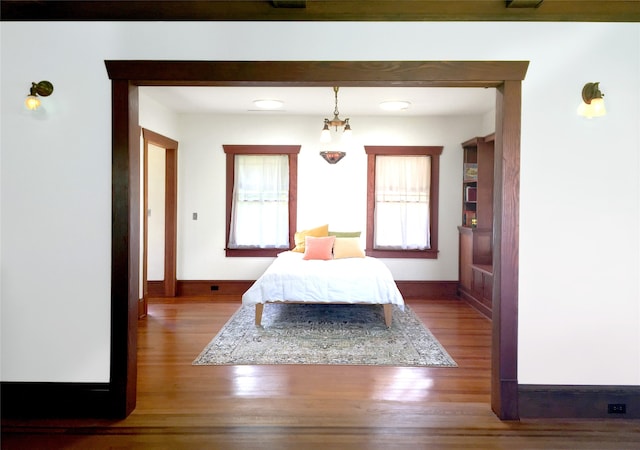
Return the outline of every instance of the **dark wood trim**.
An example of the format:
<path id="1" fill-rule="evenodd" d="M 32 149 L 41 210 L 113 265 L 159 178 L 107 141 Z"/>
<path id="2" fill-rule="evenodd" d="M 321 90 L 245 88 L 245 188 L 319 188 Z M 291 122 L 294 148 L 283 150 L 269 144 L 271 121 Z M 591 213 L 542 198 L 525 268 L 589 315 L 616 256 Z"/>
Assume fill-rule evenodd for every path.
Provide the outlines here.
<path id="1" fill-rule="evenodd" d="M 109 383 L 66 383 L 44 382 L 0 382 L 0 389 L 2 393 L 0 397 L 2 414 L 3 419 L 9 418 L 64 417 L 74 417 L 121 416 L 118 412 L 114 410 L 114 396 Z"/>
<path id="2" fill-rule="evenodd" d="M 167 149 L 177 149 L 179 144 L 177 141 L 148 129 L 142 127 L 142 133 L 143 139 L 148 141 L 160 147 Z"/>
<path id="3" fill-rule="evenodd" d="M 378 146 L 364 145 L 365 154 L 379 155 L 404 156 L 419 156 L 423 155 L 434 156 L 440 156 L 443 151 L 443 146 Z"/>
<path id="4" fill-rule="evenodd" d="M 150 297 L 160 297 L 165 296 L 165 285 L 164 281 L 147 281 L 146 286 L 147 288 L 145 292 L 145 296 Z"/>
<path id="5" fill-rule="evenodd" d="M 366 251 L 367 255 L 380 258 L 411 258 L 438 259 L 438 236 L 439 174 L 440 170 L 439 159 L 443 150 L 443 146 L 375 146 L 365 145 L 364 148 L 367 155 L 367 216 Z M 375 167 L 377 155 L 384 155 L 399 156 L 403 155 L 418 156 L 424 155 L 431 156 L 430 212 L 431 236 L 431 248 L 424 250 L 401 250 L 397 249 L 389 250 L 374 248 L 375 198 Z"/>
<path id="6" fill-rule="evenodd" d="M 111 340 L 110 389 L 113 405 L 108 412 L 124 418 L 132 412 L 136 404 L 137 372 L 137 330 L 139 287 L 140 211 L 140 129 L 138 125 L 138 87 L 125 80 L 112 80 L 112 197 L 111 282 Z"/>
<path id="7" fill-rule="evenodd" d="M 167 296 L 175 296 L 176 292 L 177 272 L 177 224 L 178 218 L 177 214 L 178 200 L 178 147 L 176 142 L 176 146 L 169 148 L 165 147 L 166 152 L 165 173 L 165 246 L 164 282 L 165 288 L 164 294 Z"/>
<path id="8" fill-rule="evenodd" d="M 141 60 L 118 60 L 105 62 L 109 79 L 129 80 L 134 84 L 142 86 L 266 86 L 333 86 L 337 81 L 342 86 L 382 87 L 387 86 L 420 87 L 497 87 L 507 80 L 523 80 L 528 67 L 528 61 L 255 61 L 163 61 Z"/>
<path id="9" fill-rule="evenodd" d="M 506 0 L 506 4 L 507 8 L 538 8 L 543 2 L 543 0 Z"/>
<path id="10" fill-rule="evenodd" d="M 280 253 L 288 250 L 294 247 L 290 243 L 290 246 L 286 248 L 249 248 L 235 249 L 225 248 L 225 257 L 276 257 Z"/>
<path id="11" fill-rule="evenodd" d="M 164 281 L 160 282 L 148 282 L 148 266 L 147 262 L 148 252 L 148 216 L 147 212 L 149 207 L 148 189 L 149 181 L 149 169 L 148 165 L 149 157 L 149 144 L 152 144 L 148 139 L 148 130 L 142 129 L 143 141 L 143 148 L 141 166 L 142 164 L 143 177 L 142 190 L 143 188 L 142 203 L 142 222 L 141 226 L 142 232 L 142 240 L 141 244 L 142 248 L 141 274 L 142 286 L 142 300 L 143 305 L 139 305 L 139 317 L 144 317 L 140 315 L 140 310 L 147 310 L 146 300 L 149 295 L 164 295 L 165 285 Z"/>
<path id="12" fill-rule="evenodd" d="M 492 410 L 503 420 L 518 419 L 517 361 L 518 320 L 519 214 L 520 146 L 521 114 L 521 81 L 505 81 L 496 91 L 496 124 L 494 152 L 494 196 L 493 207 L 494 213 L 493 274 L 492 339 Z"/>
<path id="13" fill-rule="evenodd" d="M 241 295 L 249 289 L 255 280 L 178 280 L 177 287 L 177 297 L 214 297 L 224 295 Z M 218 288 L 216 290 L 212 289 L 212 285 Z"/>
<path id="14" fill-rule="evenodd" d="M 178 196 L 177 189 L 178 157 L 177 153 L 179 143 L 172 139 L 142 127 L 142 133 L 144 144 L 143 161 L 144 187 L 143 204 L 143 243 L 143 257 L 142 266 L 143 294 L 152 296 L 163 295 L 169 297 L 175 296 L 176 292 L 177 260 L 177 206 Z M 165 150 L 165 195 L 164 268 L 162 287 L 162 294 L 157 292 L 155 283 L 152 292 L 147 277 L 147 231 L 148 221 L 146 212 L 148 208 L 148 147 L 150 143 Z"/>
<path id="15" fill-rule="evenodd" d="M 492 310 L 476 298 L 475 294 L 460 284 L 458 287 L 458 296 L 479 312 L 489 319 L 492 319 Z"/>
<path id="16" fill-rule="evenodd" d="M 283 2 L 251 0 L 166 0 L 155 2 L 144 0 L 131 0 L 118 2 L 118 7 L 113 7 L 113 1 L 59 0 L 38 1 L 16 0 L 3 0 L 0 4 L 2 21 L 547 21 L 606 22 L 632 22 L 640 20 L 637 1 L 610 0 L 590 1 L 587 9 L 583 0 L 546 1 L 539 8 L 509 8 L 506 1 L 470 0 L 459 1 L 425 0 L 404 1 L 392 0 L 368 0 L 350 1 L 336 0 Z M 277 7 L 280 3 L 293 4 L 303 4 L 307 7 Z"/>
<path id="17" fill-rule="evenodd" d="M 148 312 L 148 306 L 147 302 L 145 298 L 139 298 L 138 301 L 138 318 L 141 319 L 147 316 Z"/>
<path id="18" fill-rule="evenodd" d="M 289 225 L 289 249 L 295 246 L 294 236 L 297 228 L 297 203 L 298 155 L 301 149 L 301 145 L 223 145 L 223 149 L 226 155 L 226 225 L 225 246 L 229 242 L 233 197 L 233 190 L 235 179 L 235 155 L 239 154 L 270 155 L 287 154 L 289 166 Z M 225 256 L 230 257 L 275 257 L 279 253 L 288 249 L 280 248 L 259 248 L 235 249 L 225 248 Z"/>
<path id="19" fill-rule="evenodd" d="M 439 252 L 437 249 L 420 250 L 388 250 L 374 249 L 369 247 L 367 243 L 366 254 L 369 256 L 380 258 L 388 258 L 411 259 L 437 259 Z M 367 241 L 369 236 L 369 231 L 367 231 Z M 432 233 L 432 244 L 434 239 Z"/>
<path id="20" fill-rule="evenodd" d="M 139 280 L 137 264 L 131 266 L 128 256 L 139 251 L 139 227 L 128 228 L 131 214 L 133 224 L 139 216 L 139 203 L 131 203 L 135 208 L 129 209 L 129 201 L 139 202 L 139 194 L 134 182 L 129 192 L 129 177 L 139 182 L 139 167 L 129 167 L 128 160 L 122 161 L 123 155 L 131 149 L 131 153 L 139 154 L 139 135 L 134 138 L 129 127 L 137 127 L 137 115 L 129 112 L 128 94 L 131 85 L 255 85 L 390 86 L 497 86 L 496 147 L 501 151 L 495 155 L 498 162 L 505 157 L 505 169 L 498 172 L 506 179 L 496 184 L 495 196 L 503 198 L 503 188 L 509 190 L 504 195 L 508 200 L 494 208 L 494 229 L 501 244 L 494 266 L 494 301 L 500 299 L 499 313 L 493 320 L 492 364 L 498 365 L 492 372 L 492 407 L 500 419 L 514 419 L 518 417 L 518 395 L 516 374 L 517 358 L 517 267 L 506 267 L 517 262 L 518 246 L 518 190 L 521 81 L 525 75 L 529 63 L 521 61 L 414 62 L 330 62 L 294 61 L 289 62 L 129 61 L 105 61 L 114 92 L 113 111 L 113 149 L 114 155 L 113 178 L 114 182 L 113 211 L 112 309 L 111 313 L 112 335 L 111 366 L 113 387 L 118 390 L 122 404 L 121 412 L 126 414 L 135 398 L 136 370 L 127 372 L 136 361 L 135 342 L 137 331 L 136 314 L 130 314 L 126 302 L 128 280 Z M 137 91 L 131 87 L 131 103 L 136 103 Z M 137 283 L 132 283 L 132 290 L 137 291 Z M 132 305 L 137 306 L 137 294 Z M 129 232 L 132 240 L 129 248 Z"/>
<path id="21" fill-rule="evenodd" d="M 301 147 L 300 145 L 225 145 L 223 147 L 224 153 L 228 154 L 263 155 L 295 154 L 299 154 Z"/>
<path id="22" fill-rule="evenodd" d="M 518 389 L 520 400 L 520 417 L 524 418 L 539 419 L 564 418 L 597 419 L 640 419 L 640 386 L 602 386 L 580 385 L 519 385 Z M 627 412 L 622 414 L 609 413 L 609 404 L 624 404 Z"/>
<path id="23" fill-rule="evenodd" d="M 457 300 L 457 289 L 458 283 L 455 281 L 419 281 L 397 280 L 396 284 L 402 295 L 405 300 L 410 299 L 440 300 L 445 299 Z"/>
<path id="24" fill-rule="evenodd" d="M 142 197 L 141 213 L 142 221 L 141 225 L 142 235 L 141 247 L 142 247 L 141 273 L 142 287 L 142 301 L 146 303 L 146 297 L 148 296 L 149 284 L 147 280 L 148 270 L 147 258 L 148 254 L 148 216 L 149 202 L 148 195 L 149 171 L 148 163 L 149 157 L 149 142 L 144 137 L 144 129 L 142 129 L 143 137 L 143 141 L 142 158 L 141 162 L 143 179 L 142 182 L 142 188 L 143 192 Z"/>

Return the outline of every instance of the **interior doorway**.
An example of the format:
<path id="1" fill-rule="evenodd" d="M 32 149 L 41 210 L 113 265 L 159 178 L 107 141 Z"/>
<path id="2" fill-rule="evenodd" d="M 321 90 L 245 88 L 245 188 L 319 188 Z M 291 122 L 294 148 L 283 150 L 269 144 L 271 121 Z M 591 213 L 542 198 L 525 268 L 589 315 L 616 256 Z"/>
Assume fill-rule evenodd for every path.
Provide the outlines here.
<path id="1" fill-rule="evenodd" d="M 345 62 L 283 61 L 238 62 L 180 61 L 107 61 L 106 66 L 112 83 L 113 153 L 112 301 L 111 306 L 112 339 L 110 391 L 114 411 L 125 417 L 136 407 L 136 380 L 137 284 L 130 281 L 138 279 L 140 194 L 138 190 L 140 170 L 137 86 L 236 86 L 251 85 L 308 86 L 327 86 L 496 87 L 496 103 L 494 221 L 494 258 L 491 393 L 491 407 L 500 419 L 518 419 L 517 351 L 518 232 L 521 105 L 521 84 L 528 66 L 527 61 L 405 61 Z"/>
<path id="2" fill-rule="evenodd" d="M 142 152 L 143 181 L 142 216 L 142 251 L 141 264 L 142 296 L 139 306 L 139 318 L 147 315 L 147 297 L 174 297 L 176 293 L 177 201 L 177 156 L 178 142 L 147 129 L 142 128 L 143 145 Z"/>

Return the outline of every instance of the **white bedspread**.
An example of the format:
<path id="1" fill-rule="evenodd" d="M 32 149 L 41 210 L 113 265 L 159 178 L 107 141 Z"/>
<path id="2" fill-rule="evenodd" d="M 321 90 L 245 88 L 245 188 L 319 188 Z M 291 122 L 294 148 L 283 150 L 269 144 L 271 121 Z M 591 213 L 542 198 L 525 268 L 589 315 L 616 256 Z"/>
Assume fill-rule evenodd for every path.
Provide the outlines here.
<path id="1" fill-rule="evenodd" d="M 288 301 L 316 303 L 353 303 L 394 304 L 403 307 L 404 301 L 387 266 L 373 257 L 327 260 L 302 260 L 302 253 L 288 251 L 280 254 L 257 281 L 243 294 L 242 303 L 248 305 L 276 301 Z"/>

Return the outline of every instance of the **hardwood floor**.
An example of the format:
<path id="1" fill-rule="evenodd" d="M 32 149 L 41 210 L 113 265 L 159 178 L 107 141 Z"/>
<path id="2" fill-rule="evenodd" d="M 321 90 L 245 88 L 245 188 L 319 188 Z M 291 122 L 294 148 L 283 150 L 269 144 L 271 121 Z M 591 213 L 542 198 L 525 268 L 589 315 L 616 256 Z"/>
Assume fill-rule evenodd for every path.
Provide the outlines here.
<path id="1" fill-rule="evenodd" d="M 193 360 L 240 305 L 237 297 L 214 303 L 197 299 L 151 302 L 148 317 L 139 322 L 138 408 L 122 421 L 92 420 L 3 420 L 2 449 L 136 449 L 147 448 L 170 449 L 296 449 L 300 448 L 363 449 L 419 448 L 442 449 L 628 449 L 640 447 L 640 427 L 635 420 L 560 420 L 501 422 L 491 411 L 489 404 L 489 383 L 491 323 L 463 302 L 453 300 L 408 302 L 458 364 L 458 368 L 421 368 L 353 366 L 190 366 Z"/>

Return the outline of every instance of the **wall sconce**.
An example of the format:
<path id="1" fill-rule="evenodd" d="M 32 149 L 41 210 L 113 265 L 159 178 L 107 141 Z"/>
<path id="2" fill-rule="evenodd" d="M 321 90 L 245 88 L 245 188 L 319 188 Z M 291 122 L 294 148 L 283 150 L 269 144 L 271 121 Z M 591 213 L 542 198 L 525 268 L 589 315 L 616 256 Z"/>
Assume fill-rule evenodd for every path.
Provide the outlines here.
<path id="1" fill-rule="evenodd" d="M 606 110 L 603 98 L 604 94 L 599 89 L 599 82 L 592 83 L 586 83 L 582 90 L 582 102 L 578 108 L 578 114 L 587 118 L 604 116 L 606 114 Z"/>
<path id="2" fill-rule="evenodd" d="M 54 88 L 51 82 L 44 80 L 38 83 L 32 82 L 32 85 L 30 89 L 30 93 L 27 97 L 25 101 L 26 107 L 30 110 L 35 110 L 39 108 L 41 104 L 41 102 L 38 96 L 46 97 L 52 94 Z"/>
<path id="3" fill-rule="evenodd" d="M 341 160 L 346 154 L 346 152 L 340 151 L 322 151 L 318 153 L 322 156 L 322 158 L 330 164 L 335 164 Z"/>

